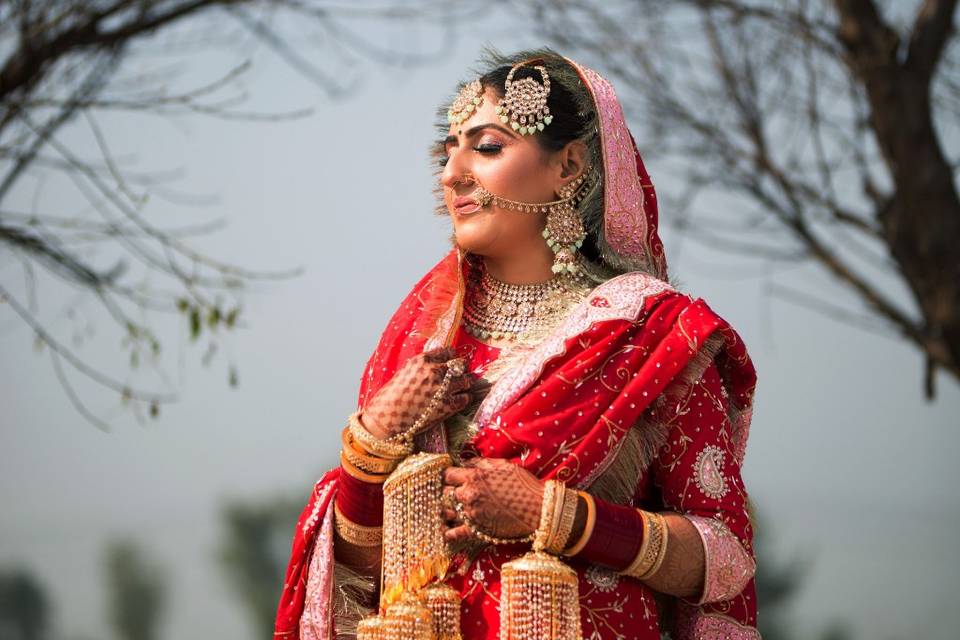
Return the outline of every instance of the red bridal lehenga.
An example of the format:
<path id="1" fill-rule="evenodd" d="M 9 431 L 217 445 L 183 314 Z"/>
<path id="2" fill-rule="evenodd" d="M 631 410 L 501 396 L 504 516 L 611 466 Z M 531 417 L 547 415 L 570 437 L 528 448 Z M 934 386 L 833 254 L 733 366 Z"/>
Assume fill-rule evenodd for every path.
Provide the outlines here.
<path id="1" fill-rule="evenodd" d="M 574 556 L 565 560 L 577 572 L 582 638 L 609 640 L 655 640 L 664 632 L 677 640 L 704 638 L 756 639 L 756 610 L 752 532 L 741 471 L 750 422 L 756 375 L 744 345 L 736 331 L 703 301 L 678 292 L 668 283 L 665 255 L 658 234 L 656 196 L 610 84 L 593 71 L 571 61 L 590 91 L 598 110 L 603 151 L 604 239 L 622 261 L 637 267 L 590 288 L 543 340 L 527 348 L 506 354 L 473 338 L 462 326 L 463 305 L 480 263 L 453 250 L 416 284 L 390 320 L 362 376 L 359 408 L 414 354 L 451 344 L 468 363 L 468 369 L 494 383 L 476 411 L 456 417 L 467 426 L 457 452 L 462 457 L 507 458 L 543 479 L 563 480 L 567 486 L 589 492 L 599 502 L 680 514 L 688 518 L 700 534 L 707 561 L 702 592 L 687 599 L 659 594 L 636 578 Z M 347 636 L 358 611 L 339 584 L 350 573 L 334 560 L 334 504 L 347 475 L 336 467 L 319 480 L 297 526 L 277 616 L 275 637 L 327 640 Z M 461 634 L 465 640 L 495 640 L 500 634 L 501 564 L 527 552 L 530 545 L 486 546 L 445 582 L 461 594 Z M 599 528 L 586 545 L 598 548 L 629 544 L 612 527 Z"/>

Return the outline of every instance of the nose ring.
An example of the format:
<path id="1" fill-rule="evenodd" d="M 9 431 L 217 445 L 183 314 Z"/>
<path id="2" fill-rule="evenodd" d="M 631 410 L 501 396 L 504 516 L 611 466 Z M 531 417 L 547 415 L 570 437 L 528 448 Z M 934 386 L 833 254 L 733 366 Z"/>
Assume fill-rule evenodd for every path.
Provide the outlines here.
<path id="1" fill-rule="evenodd" d="M 461 178 L 457 180 L 454 184 L 466 183 L 467 178 L 469 177 L 470 184 L 471 183 L 475 183 L 476 181 L 472 174 L 467 173 Z"/>

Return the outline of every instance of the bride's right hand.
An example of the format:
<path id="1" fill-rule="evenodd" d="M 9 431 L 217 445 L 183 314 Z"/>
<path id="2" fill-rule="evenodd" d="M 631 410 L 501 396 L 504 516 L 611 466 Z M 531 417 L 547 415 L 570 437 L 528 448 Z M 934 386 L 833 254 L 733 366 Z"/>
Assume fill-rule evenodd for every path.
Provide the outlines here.
<path id="1" fill-rule="evenodd" d="M 404 365 L 371 399 L 363 409 L 360 418 L 365 428 L 378 438 L 386 438 L 407 431 L 424 414 L 442 383 L 447 371 L 447 362 L 456 357 L 454 349 L 447 347 L 425 352 L 409 359 Z M 424 422 L 423 427 L 446 418 L 464 409 L 472 401 L 476 378 L 467 372 L 459 376 L 452 377 L 447 391 L 436 408 Z"/>

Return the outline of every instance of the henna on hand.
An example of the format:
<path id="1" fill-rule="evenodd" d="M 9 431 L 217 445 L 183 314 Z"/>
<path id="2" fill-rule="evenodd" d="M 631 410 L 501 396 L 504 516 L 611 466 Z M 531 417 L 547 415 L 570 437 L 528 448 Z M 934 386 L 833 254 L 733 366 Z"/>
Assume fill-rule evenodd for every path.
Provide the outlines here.
<path id="1" fill-rule="evenodd" d="M 429 407 L 447 373 L 447 362 L 457 356 L 455 351 L 448 347 L 428 351 L 410 358 L 373 397 L 362 410 L 361 419 L 365 427 L 375 436 L 385 438 L 404 432 L 411 428 Z M 476 377 L 468 372 L 451 379 L 447 392 L 431 415 L 424 421 L 423 426 L 442 420 L 466 408 L 474 400 Z"/>
<path id="2" fill-rule="evenodd" d="M 463 506 L 463 512 L 477 528 L 489 535 L 500 538 L 521 538 L 534 532 L 538 527 L 543 496 L 543 483 L 529 471 L 505 459 L 480 458 L 467 461 L 463 467 L 450 467 L 443 472 L 444 493 L 455 497 Z M 445 507 L 444 516 L 450 525 L 444 536 L 450 542 L 461 542 L 474 537 L 470 528 L 463 524 L 455 510 Z"/>

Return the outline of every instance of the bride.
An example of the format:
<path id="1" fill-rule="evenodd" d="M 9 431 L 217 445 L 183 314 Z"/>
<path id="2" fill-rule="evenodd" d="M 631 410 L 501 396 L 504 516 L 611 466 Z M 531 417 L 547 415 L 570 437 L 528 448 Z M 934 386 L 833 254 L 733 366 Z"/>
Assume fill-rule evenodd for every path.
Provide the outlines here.
<path id="1" fill-rule="evenodd" d="M 535 548 L 562 559 L 576 575 L 572 601 L 579 620 L 556 637 L 653 640 L 668 632 L 672 638 L 757 638 L 750 504 L 741 477 L 756 376 L 745 347 L 735 330 L 699 299 L 679 292 L 670 284 L 658 226 L 657 198 L 611 84 L 595 72 L 546 48 L 507 56 L 487 54 L 484 73 L 467 81 L 443 112 L 437 146 L 439 207 L 452 221 L 455 247 L 412 288 L 390 320 L 361 378 L 358 408 L 342 431 L 341 465 L 321 477 L 297 525 L 277 616 L 275 637 L 330 639 L 355 636 L 359 619 L 384 603 L 381 583 L 384 536 L 384 483 L 405 457 L 417 451 L 449 453 L 452 463 L 441 471 L 442 535 L 454 556 L 436 578 L 458 594 L 460 637 L 470 640 L 526 637 L 513 618 L 501 617 L 508 607 L 504 565 Z"/>

